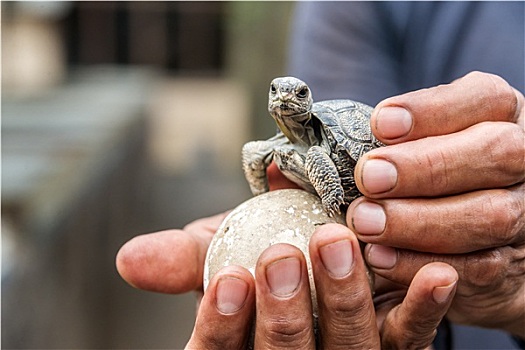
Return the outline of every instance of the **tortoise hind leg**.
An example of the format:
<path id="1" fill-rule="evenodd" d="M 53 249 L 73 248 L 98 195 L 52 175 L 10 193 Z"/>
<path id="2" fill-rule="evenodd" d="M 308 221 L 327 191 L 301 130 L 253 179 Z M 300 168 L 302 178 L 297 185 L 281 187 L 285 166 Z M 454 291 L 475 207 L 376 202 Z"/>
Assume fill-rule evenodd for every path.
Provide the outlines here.
<path id="1" fill-rule="evenodd" d="M 341 212 L 340 206 L 344 203 L 344 190 L 336 167 L 327 152 L 321 146 L 313 146 L 308 151 L 305 164 L 307 176 L 321 199 L 325 211 L 331 216 Z"/>

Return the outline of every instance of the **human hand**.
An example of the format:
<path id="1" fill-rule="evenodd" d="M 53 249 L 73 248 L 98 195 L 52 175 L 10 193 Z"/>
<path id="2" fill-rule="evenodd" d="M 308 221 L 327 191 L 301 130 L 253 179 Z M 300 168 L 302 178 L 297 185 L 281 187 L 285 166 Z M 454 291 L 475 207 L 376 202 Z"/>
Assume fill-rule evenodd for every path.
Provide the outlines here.
<path id="1" fill-rule="evenodd" d="M 423 267 L 417 274 L 405 299 L 406 289 L 380 288 L 375 294 L 381 301 L 377 314 L 377 325 L 368 280 L 366 276 L 358 242 L 348 228 L 340 225 L 325 225 L 318 228 L 310 243 L 310 254 L 316 281 L 322 337 L 322 341 L 326 348 L 332 348 L 352 346 L 359 348 L 365 346 L 378 348 L 378 335 L 381 328 L 381 343 L 387 347 L 406 348 L 413 345 L 424 347 L 432 342 L 436 327 L 450 305 L 457 278 L 456 272 L 446 264 L 434 263 Z M 314 346 L 310 295 L 304 257 L 297 248 L 287 245 L 277 245 L 264 252 L 259 261 L 255 280 L 246 269 L 234 266 L 223 269 L 211 280 L 198 312 L 195 328 L 187 348 L 243 348 L 249 337 L 256 303 L 258 308 L 255 347 L 269 348 L 287 344 L 293 346 L 302 344 Z M 202 292 L 202 280 L 204 261 L 209 242 L 227 213 L 198 220 L 179 230 L 172 230 L 137 236 L 123 246 L 117 256 L 117 268 L 122 277 L 133 286 L 145 290 L 167 293 Z M 288 262 L 292 260 L 299 263 L 280 265 L 283 270 L 300 267 L 300 277 L 297 288 L 289 295 L 280 296 L 275 286 L 280 280 L 272 280 L 272 294 L 267 272 L 279 266 L 275 262 Z M 346 267 L 337 269 L 337 263 L 323 256 L 336 256 L 337 249 Z M 287 181 L 276 173 L 275 184 Z M 330 274 L 324 265 L 331 267 L 335 273 Z M 350 261 L 349 273 L 337 278 L 347 270 Z M 258 289 L 257 298 L 254 291 L 256 284 Z"/>
<path id="2" fill-rule="evenodd" d="M 229 212 L 225 212 L 217 215 L 193 221 L 181 229 L 166 230 L 137 236 L 124 244 L 119 251 L 116 258 L 116 266 L 121 277 L 131 285 L 139 289 L 156 292 L 178 294 L 191 291 L 202 292 L 203 282 L 202 278 L 205 259 L 208 247 L 216 231 Z M 300 187 L 286 178 L 278 169 L 274 163 L 267 169 L 270 190 Z"/>
<path id="3" fill-rule="evenodd" d="M 408 285 L 418 270 L 428 262 L 443 261 L 454 267 L 460 276 L 456 295 L 448 315 L 451 320 L 460 323 L 501 329 L 525 338 L 525 180 L 524 96 L 500 78 L 493 75 L 475 72 L 449 84 L 393 97 L 381 102 L 375 109 L 371 120 L 372 130 L 381 141 L 390 146 L 374 150 L 364 155 L 356 165 L 355 176 L 359 190 L 366 196 L 353 201 L 347 212 L 347 221 L 360 240 L 369 243 L 365 251 L 366 260 L 375 273 L 392 281 Z"/>
<path id="4" fill-rule="evenodd" d="M 326 349 L 401 348 L 423 348 L 430 345 L 435 335 L 435 330 L 449 307 L 456 287 L 457 274 L 454 269 L 444 263 L 432 263 L 421 268 L 408 289 L 394 290 L 382 294 L 377 320 L 368 280 L 358 241 L 347 227 L 335 224 L 328 224 L 319 227 L 310 240 L 310 255 L 317 293 L 321 347 Z M 305 258 L 298 248 L 286 244 L 277 244 L 264 251 L 256 264 L 255 281 L 248 270 L 235 266 L 225 267 L 212 278 L 200 306 L 193 334 L 187 346 L 188 349 L 240 349 L 245 348 L 249 338 L 252 321 L 257 310 L 254 334 L 254 347 L 263 349 L 286 348 L 314 349 L 315 345 L 310 292 Z"/>

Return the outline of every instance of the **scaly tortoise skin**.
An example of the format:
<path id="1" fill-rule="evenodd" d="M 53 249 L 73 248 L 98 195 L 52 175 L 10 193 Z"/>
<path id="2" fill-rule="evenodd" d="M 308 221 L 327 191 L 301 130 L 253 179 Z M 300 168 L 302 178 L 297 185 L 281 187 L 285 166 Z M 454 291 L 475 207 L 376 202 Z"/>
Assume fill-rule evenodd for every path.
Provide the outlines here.
<path id="1" fill-rule="evenodd" d="M 273 80 L 270 86 L 268 110 L 276 122 L 279 129 L 276 135 L 268 140 L 247 142 L 242 149 L 242 163 L 246 178 L 254 195 L 267 192 L 269 188 L 265 170 L 273 160 L 285 176 L 306 190 L 319 195 L 324 209 L 331 216 L 344 210 L 350 202 L 361 195 L 355 184 L 353 172 L 358 159 L 365 153 L 373 149 L 384 145 L 375 138 L 370 129 L 370 116 L 373 109 L 368 105 L 350 100 L 332 100 L 313 103 L 312 94 L 306 83 L 294 77 L 281 77 Z"/>

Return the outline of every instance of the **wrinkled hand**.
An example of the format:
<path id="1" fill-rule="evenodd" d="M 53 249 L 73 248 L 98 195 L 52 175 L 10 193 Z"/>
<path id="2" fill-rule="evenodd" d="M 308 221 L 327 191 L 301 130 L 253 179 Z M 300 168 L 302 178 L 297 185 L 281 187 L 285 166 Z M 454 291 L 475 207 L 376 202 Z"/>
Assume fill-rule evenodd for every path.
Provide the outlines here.
<path id="1" fill-rule="evenodd" d="M 476 73 L 452 84 L 396 97 L 385 101 L 378 106 L 398 106 L 407 108 L 411 114 L 407 119 L 398 109 L 382 115 L 376 111 L 373 117 L 373 130 L 378 138 L 392 146 L 370 152 L 359 163 L 355 173 L 359 188 L 367 196 L 354 202 L 348 210 L 348 222 L 360 239 L 369 243 L 365 255 L 377 274 L 411 288 L 397 288 L 378 277 L 375 301 L 378 328 L 370 327 L 363 337 L 356 338 L 353 332 L 329 332 L 335 329 L 348 330 L 347 318 L 352 319 L 352 328 L 370 324 L 374 316 L 362 273 L 363 267 L 354 236 L 341 226 L 327 230 L 324 226 L 310 243 L 320 307 L 320 326 L 324 335 L 322 339 L 326 347 L 377 346 L 379 332 L 383 347 L 423 347 L 430 344 L 437 324 L 446 311 L 454 294 L 457 274 L 449 265 L 435 262 L 441 260 L 455 267 L 460 275 L 458 291 L 448 315 L 455 321 L 504 329 L 523 337 L 524 252 L 523 187 L 523 96 L 511 89 L 497 77 Z M 259 260 L 256 282 L 243 268 L 227 267 L 212 280 L 203 301 L 189 347 L 238 347 L 245 343 L 255 302 L 262 312 L 257 314 L 256 344 L 267 347 L 289 344 L 312 344 L 310 322 L 305 322 L 306 331 L 297 334 L 286 321 L 289 316 L 301 320 L 309 317 L 307 285 L 304 279 L 304 259 L 294 247 L 279 245 L 268 249 Z M 122 276 L 135 287 L 159 292 L 180 293 L 202 289 L 202 273 L 206 251 L 213 234 L 225 215 L 196 221 L 182 229 L 140 236 L 127 243 L 118 254 L 117 265 Z M 269 268 L 289 259 L 298 259 L 301 276 L 296 289 L 289 295 L 277 297 L 270 289 Z M 331 275 L 319 249 L 342 240 L 350 241 L 353 264 L 347 276 Z M 378 163 L 374 160 L 387 160 L 387 168 Z M 288 187 L 285 181 L 273 189 Z M 260 292 L 255 299 L 255 285 Z M 360 280 L 363 288 L 356 288 Z"/>
<path id="2" fill-rule="evenodd" d="M 475 72 L 449 84 L 397 96 L 381 102 L 375 109 L 371 120 L 372 130 L 379 139 L 390 146 L 374 150 L 366 154 L 357 164 L 355 176 L 359 189 L 365 196 L 353 202 L 347 213 L 347 221 L 360 240 L 369 243 L 365 251 L 366 260 L 376 273 L 392 281 L 408 285 L 419 269 L 429 262 L 442 261 L 454 267 L 459 274 L 458 290 L 448 315 L 451 320 L 461 323 L 501 329 L 525 338 L 525 179 L 524 96 L 497 76 Z"/>
<path id="3" fill-rule="evenodd" d="M 456 286 L 457 272 L 446 264 L 434 263 L 424 266 L 416 275 L 407 293 L 406 289 L 390 289 L 380 295 L 383 302 L 376 315 L 363 260 L 356 237 L 346 226 L 332 224 L 319 227 L 310 242 L 310 253 L 318 297 L 321 340 L 324 348 L 378 348 L 382 345 L 391 348 L 425 347 L 431 343 L 437 326 L 449 308 Z M 283 243 L 271 247 L 262 254 L 256 268 L 256 279 L 244 268 L 233 266 L 222 269 L 211 281 L 200 305 L 194 330 L 187 349 L 243 349 L 250 336 L 250 328 L 257 308 L 254 348 L 277 348 L 287 346 L 293 348 L 314 348 L 315 344 L 312 322 L 311 300 L 305 258 L 297 248 Z M 224 217 L 223 213 L 214 217 L 198 220 L 181 230 L 171 230 L 139 236 L 124 244 L 117 257 L 117 267 L 123 278 L 137 288 L 166 293 L 179 293 L 202 290 L 202 271 L 207 247 L 213 234 Z"/>

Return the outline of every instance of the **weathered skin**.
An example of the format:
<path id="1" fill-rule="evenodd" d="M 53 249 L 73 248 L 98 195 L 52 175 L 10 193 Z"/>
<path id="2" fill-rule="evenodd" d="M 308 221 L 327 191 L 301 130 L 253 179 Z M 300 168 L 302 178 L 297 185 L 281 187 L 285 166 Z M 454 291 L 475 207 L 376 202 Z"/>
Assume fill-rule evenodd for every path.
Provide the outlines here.
<path id="1" fill-rule="evenodd" d="M 374 148 L 384 146 L 371 133 L 369 122 L 372 108 L 364 104 L 348 100 L 332 100 L 313 103 L 312 94 L 306 83 L 294 77 L 281 77 L 273 80 L 270 87 L 268 110 L 280 129 L 275 136 L 265 141 L 252 141 L 244 145 L 242 152 L 243 169 L 253 194 L 257 195 L 269 191 L 266 170 L 273 160 L 285 176 L 305 189 L 320 196 L 324 209 L 331 216 L 339 212 L 353 200 L 361 195 L 357 189 L 352 172 L 359 157 Z"/>

